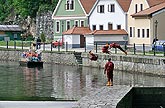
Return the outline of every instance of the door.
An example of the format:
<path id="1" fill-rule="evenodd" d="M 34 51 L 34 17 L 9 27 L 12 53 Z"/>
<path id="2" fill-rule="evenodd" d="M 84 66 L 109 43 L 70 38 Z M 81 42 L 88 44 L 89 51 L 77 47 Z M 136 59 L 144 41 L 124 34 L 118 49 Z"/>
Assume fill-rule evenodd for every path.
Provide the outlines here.
<path id="1" fill-rule="evenodd" d="M 84 46 L 85 42 L 85 38 L 84 35 L 80 35 L 80 48 L 84 48 L 85 44 Z"/>

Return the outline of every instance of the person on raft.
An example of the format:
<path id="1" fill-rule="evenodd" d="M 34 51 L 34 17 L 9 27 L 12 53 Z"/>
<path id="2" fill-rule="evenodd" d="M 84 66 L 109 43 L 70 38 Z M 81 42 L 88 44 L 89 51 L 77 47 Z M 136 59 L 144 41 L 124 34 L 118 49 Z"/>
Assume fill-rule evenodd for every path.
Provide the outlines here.
<path id="1" fill-rule="evenodd" d="M 127 55 L 127 52 L 120 46 L 121 45 L 116 43 L 112 43 L 109 45 L 111 50 L 111 48 L 118 48 L 119 49 Z"/>
<path id="2" fill-rule="evenodd" d="M 107 43 L 106 45 L 102 47 L 102 52 L 105 53 L 110 54 L 110 51 L 108 50 L 109 48 L 109 44 Z"/>
<path id="3" fill-rule="evenodd" d="M 93 51 L 89 51 L 89 59 L 92 61 L 96 61 L 98 58 L 99 57 L 91 52 Z"/>

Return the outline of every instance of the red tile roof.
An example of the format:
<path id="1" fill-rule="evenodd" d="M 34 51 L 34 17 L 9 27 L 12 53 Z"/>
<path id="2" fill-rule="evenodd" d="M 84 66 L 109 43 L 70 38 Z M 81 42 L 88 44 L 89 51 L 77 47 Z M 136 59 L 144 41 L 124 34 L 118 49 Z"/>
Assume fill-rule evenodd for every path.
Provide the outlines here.
<path id="1" fill-rule="evenodd" d="M 116 30 L 96 30 L 90 33 L 86 33 L 88 34 L 95 35 L 109 35 L 109 34 L 113 35 L 117 34 L 115 35 L 127 35 L 128 33 L 123 29 L 120 29 Z"/>
<path id="2" fill-rule="evenodd" d="M 165 9 L 165 1 L 164 3 L 154 6 L 150 8 L 148 8 L 144 10 L 139 12 L 132 15 L 132 17 L 137 17 L 148 16 L 160 10 Z"/>
<path id="3" fill-rule="evenodd" d="M 161 3 L 165 2 L 165 0 L 147 0 L 148 3 L 150 7 L 157 5 Z"/>
<path id="4" fill-rule="evenodd" d="M 96 1 L 97 0 L 80 0 L 81 3 L 87 14 L 89 13 Z"/>
<path id="5" fill-rule="evenodd" d="M 123 10 L 124 12 L 128 12 L 128 10 L 132 0 L 117 0 L 119 4 Z"/>
<path id="6" fill-rule="evenodd" d="M 82 35 L 88 33 L 92 32 L 91 31 L 89 27 L 74 27 L 62 33 L 65 34 L 77 34 Z"/>

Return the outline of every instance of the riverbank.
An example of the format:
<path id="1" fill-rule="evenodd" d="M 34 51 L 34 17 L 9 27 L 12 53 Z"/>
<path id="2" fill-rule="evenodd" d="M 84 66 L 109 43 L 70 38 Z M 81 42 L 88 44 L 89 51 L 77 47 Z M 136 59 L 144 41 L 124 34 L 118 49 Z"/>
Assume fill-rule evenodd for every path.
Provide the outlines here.
<path id="1" fill-rule="evenodd" d="M 151 74 L 156 75 L 165 76 L 165 57 L 161 57 L 137 55 L 128 55 L 118 54 L 114 54 L 108 55 L 110 54 L 97 53 L 98 57 L 98 59 L 97 61 L 93 61 L 89 60 L 89 55 L 87 52 L 79 53 L 81 54 L 82 64 L 79 64 L 78 60 L 76 57 L 76 52 L 43 52 L 42 55 L 42 60 L 46 63 L 62 64 L 69 65 L 77 66 L 80 65 L 90 67 L 100 68 L 104 68 L 105 63 L 107 62 L 108 58 L 111 58 L 115 65 L 115 69 L 118 70 L 130 72 L 135 73 L 135 72 L 138 73 Z M 1 50 L 0 51 L 0 60 L 9 61 L 19 61 L 22 51 L 13 51 L 5 50 L 7 51 Z"/>
<path id="2" fill-rule="evenodd" d="M 107 62 L 108 58 L 112 58 L 112 62 L 113 61 L 115 65 L 115 69 L 118 70 L 134 73 L 134 72 L 139 73 L 151 74 L 158 75 L 165 75 L 165 57 L 158 57 L 138 55 L 131 55 L 117 54 L 113 54 L 109 55 L 109 54 L 98 53 L 98 59 L 97 61 L 93 61 L 89 60 L 89 54 L 87 53 L 82 53 L 83 64 L 81 65 L 91 67 L 104 68 L 105 63 Z"/>

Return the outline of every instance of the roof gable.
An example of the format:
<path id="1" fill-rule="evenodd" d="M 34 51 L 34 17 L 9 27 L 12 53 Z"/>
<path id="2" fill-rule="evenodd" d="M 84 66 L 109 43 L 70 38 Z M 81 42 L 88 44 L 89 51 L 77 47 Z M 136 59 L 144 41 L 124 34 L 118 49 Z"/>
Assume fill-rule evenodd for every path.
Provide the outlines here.
<path id="1" fill-rule="evenodd" d="M 96 1 L 97 0 L 80 0 L 81 3 L 87 15 L 89 12 L 90 12 Z"/>
<path id="2" fill-rule="evenodd" d="M 154 6 L 150 8 L 148 8 L 144 10 L 139 12 L 132 15 L 132 17 L 137 17 L 148 16 L 160 10 L 165 9 L 165 1 L 164 3 Z"/>
<path id="3" fill-rule="evenodd" d="M 123 10 L 124 12 L 128 12 L 131 2 L 131 0 L 117 0 L 117 1 Z"/>
<path id="4" fill-rule="evenodd" d="M 80 1 L 81 0 L 74 0 L 74 9 L 72 10 L 66 10 L 65 6 L 66 8 L 66 0 L 59 0 L 59 1 L 52 15 L 52 19 L 54 19 L 56 17 L 76 17 L 74 16 L 78 17 L 77 16 L 83 17 L 81 16 L 86 16 L 86 13 Z"/>

